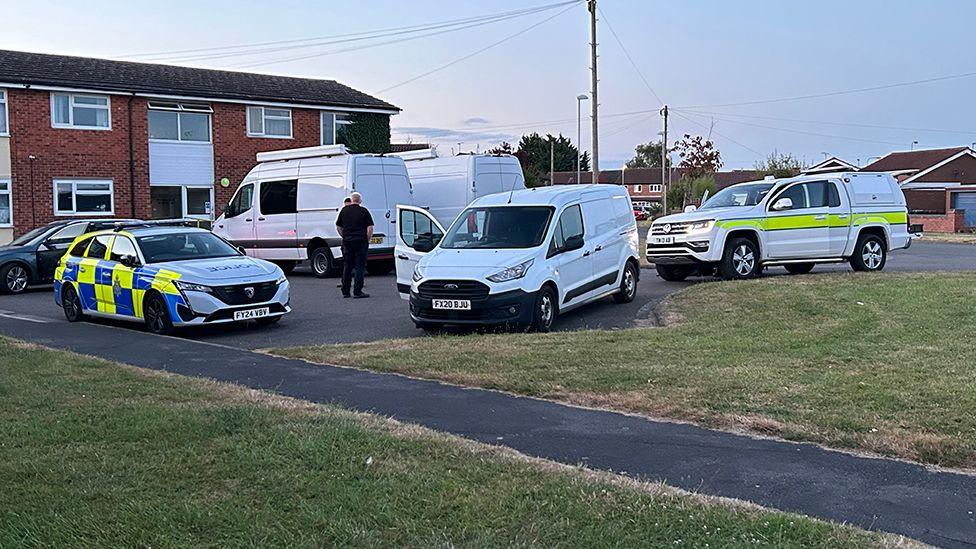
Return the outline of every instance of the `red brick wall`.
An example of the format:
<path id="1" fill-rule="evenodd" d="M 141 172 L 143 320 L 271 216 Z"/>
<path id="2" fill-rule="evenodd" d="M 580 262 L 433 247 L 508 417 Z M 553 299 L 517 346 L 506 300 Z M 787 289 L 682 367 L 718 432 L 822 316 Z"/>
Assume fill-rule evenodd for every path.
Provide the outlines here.
<path id="1" fill-rule="evenodd" d="M 964 184 L 976 184 L 976 158 L 969 155 L 965 155 L 913 181 L 922 182 L 956 182 Z"/>
<path id="2" fill-rule="evenodd" d="M 941 215 L 932 215 L 910 214 L 909 219 L 911 224 L 921 224 L 923 227 L 923 232 L 960 232 L 964 227 L 964 210 L 950 210 L 947 214 Z"/>
<path id="3" fill-rule="evenodd" d="M 921 190 L 905 189 L 904 193 L 906 200 L 907 206 L 910 212 L 917 211 L 931 213 L 940 213 L 944 214 L 947 210 L 947 192 L 944 190 Z"/>
<path id="4" fill-rule="evenodd" d="M 246 105 L 214 103 L 213 131 L 215 175 L 216 180 L 215 199 L 217 216 L 232 197 L 239 183 L 256 163 L 256 153 L 265 151 L 315 146 L 320 145 L 320 116 L 319 111 L 307 109 L 291 109 L 293 138 L 289 139 L 248 137 L 246 133 Z M 218 182 L 226 176 L 230 181 L 230 185 L 225 189 Z"/>
<path id="5" fill-rule="evenodd" d="M 112 129 L 108 131 L 52 128 L 50 91 L 8 89 L 8 103 L 12 173 L 15 234 L 20 234 L 54 219 L 53 180 L 59 178 L 100 178 L 113 180 L 115 216 L 132 216 L 132 198 L 129 167 L 128 116 L 129 97 L 110 96 Z M 145 99 L 132 98 L 136 177 L 135 216 L 149 216 L 147 119 Z"/>

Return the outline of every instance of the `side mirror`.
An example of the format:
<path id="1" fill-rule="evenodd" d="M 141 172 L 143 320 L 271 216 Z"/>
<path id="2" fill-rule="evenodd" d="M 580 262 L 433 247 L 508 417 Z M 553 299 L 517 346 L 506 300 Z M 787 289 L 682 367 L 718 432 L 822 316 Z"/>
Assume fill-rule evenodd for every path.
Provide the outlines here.
<path id="1" fill-rule="evenodd" d="M 789 210 L 793 208 L 793 204 L 791 199 L 787 197 L 784 197 L 777 200 L 773 205 L 771 210 L 778 211 Z"/>
<path id="2" fill-rule="evenodd" d="M 582 248 L 584 244 L 584 240 L 582 235 L 574 235 L 567 239 L 566 239 L 562 248 L 560 251 L 570 251 Z"/>
<path id="3" fill-rule="evenodd" d="M 243 246 L 237 246 L 237 249 L 241 255 L 247 255 L 246 250 Z"/>
<path id="4" fill-rule="evenodd" d="M 423 253 L 427 253 L 433 250 L 435 246 L 435 243 L 430 235 L 419 235 L 416 239 L 413 245 L 413 249 L 419 252 Z"/>
<path id="5" fill-rule="evenodd" d="M 136 257 L 131 255 L 123 255 L 120 259 L 120 263 L 125 266 L 131 268 L 138 266 L 138 261 Z"/>
<path id="6" fill-rule="evenodd" d="M 697 207 L 693 204 L 691 204 L 684 207 L 684 213 L 689 213 L 693 212 L 697 210 Z"/>

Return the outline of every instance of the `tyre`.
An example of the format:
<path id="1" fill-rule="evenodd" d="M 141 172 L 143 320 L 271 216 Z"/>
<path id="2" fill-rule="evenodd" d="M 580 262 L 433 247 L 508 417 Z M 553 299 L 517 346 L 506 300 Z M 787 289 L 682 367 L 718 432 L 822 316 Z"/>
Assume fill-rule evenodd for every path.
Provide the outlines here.
<path id="1" fill-rule="evenodd" d="M 684 281 L 692 272 L 694 267 L 686 265 L 665 265 L 657 264 L 655 267 L 659 276 L 666 281 Z"/>
<path id="2" fill-rule="evenodd" d="M 727 243 L 720 265 L 720 273 L 725 280 L 740 279 L 754 278 L 761 270 L 759 263 L 759 248 L 753 240 L 737 236 Z"/>
<path id="3" fill-rule="evenodd" d="M 274 263 L 287 275 L 292 273 L 297 265 L 297 261 L 275 261 Z"/>
<path id="4" fill-rule="evenodd" d="M 859 237 L 850 261 L 852 267 L 855 271 L 870 272 L 875 272 L 880 271 L 885 267 L 887 256 L 887 252 L 886 245 L 883 239 L 873 234 L 862 234 Z"/>
<path id="5" fill-rule="evenodd" d="M 313 273 L 317 278 L 327 278 L 337 276 L 338 272 L 338 267 L 328 247 L 322 246 L 313 250 L 309 257 Z"/>
<path id="6" fill-rule="evenodd" d="M 143 308 L 144 318 L 148 331 L 155 334 L 162 335 L 167 335 L 173 333 L 173 327 L 168 308 L 162 296 L 157 293 L 152 293 L 146 299 Z"/>
<path id="7" fill-rule="evenodd" d="M 532 322 L 529 328 L 532 331 L 543 333 L 550 332 L 558 314 L 558 303 L 557 295 L 551 286 L 545 285 L 539 290 L 536 300 L 533 313 Z"/>
<path id="8" fill-rule="evenodd" d="M 813 269 L 815 265 L 814 263 L 796 263 L 790 264 L 783 265 L 789 273 L 793 275 L 800 275 L 809 273 Z"/>
<path id="9" fill-rule="evenodd" d="M 383 276 L 389 274 L 394 269 L 395 265 L 394 260 L 381 259 L 383 260 L 378 260 L 368 261 L 366 267 L 367 273 L 371 276 Z"/>
<path id="10" fill-rule="evenodd" d="M 76 290 L 71 284 L 62 285 L 61 300 L 65 316 L 68 322 L 76 322 L 84 320 L 85 316 L 82 307 L 80 299 Z"/>
<path id="11" fill-rule="evenodd" d="M 14 262 L 0 267 L 0 293 L 7 294 L 19 294 L 26 290 L 30 283 L 30 274 L 26 266 L 20 263 Z"/>
<path id="12" fill-rule="evenodd" d="M 614 301 L 619 304 L 630 303 L 635 299 L 637 291 L 638 274 L 637 269 L 633 263 L 628 262 L 625 266 L 621 280 L 620 291 L 613 296 Z"/>
<path id="13" fill-rule="evenodd" d="M 283 314 L 278 316 L 270 317 L 265 317 L 256 319 L 256 323 L 260 326 L 270 326 L 276 324 L 283 318 Z"/>

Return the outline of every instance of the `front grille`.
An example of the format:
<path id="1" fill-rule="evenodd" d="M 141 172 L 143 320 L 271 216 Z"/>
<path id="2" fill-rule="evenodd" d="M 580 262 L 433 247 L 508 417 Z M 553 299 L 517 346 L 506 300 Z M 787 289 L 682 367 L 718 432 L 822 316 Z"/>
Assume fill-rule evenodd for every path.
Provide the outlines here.
<path id="1" fill-rule="evenodd" d="M 277 292 L 278 288 L 278 284 L 274 281 L 257 283 L 221 286 L 216 286 L 212 287 L 214 293 L 218 299 L 229 305 L 242 305 L 265 302 L 271 300 Z M 253 288 L 254 292 L 252 297 L 247 297 L 246 288 Z"/>
<path id="2" fill-rule="evenodd" d="M 418 294 L 421 298 L 428 299 L 465 299 L 475 301 L 487 298 L 489 291 L 488 285 L 475 281 L 443 280 L 436 280 L 422 283 L 418 289 Z"/>
<path id="3" fill-rule="evenodd" d="M 683 222 L 685 223 L 656 223 L 651 226 L 651 234 L 654 235 L 681 234 L 686 233 L 691 223 Z M 664 230 L 665 225 L 671 226 L 669 231 Z"/>

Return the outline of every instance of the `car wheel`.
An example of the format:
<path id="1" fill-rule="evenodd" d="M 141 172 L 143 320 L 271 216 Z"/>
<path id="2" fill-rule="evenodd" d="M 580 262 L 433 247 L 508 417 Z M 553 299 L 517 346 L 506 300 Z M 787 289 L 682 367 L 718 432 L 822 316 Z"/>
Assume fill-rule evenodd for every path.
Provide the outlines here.
<path id="1" fill-rule="evenodd" d="M 274 263 L 287 275 L 292 273 L 297 265 L 297 261 L 275 261 Z"/>
<path id="2" fill-rule="evenodd" d="M 659 276 L 666 281 L 684 281 L 692 272 L 692 267 L 687 265 L 665 265 L 657 264 L 655 267 Z"/>
<path id="3" fill-rule="evenodd" d="M 336 276 L 338 272 L 338 268 L 329 248 L 324 246 L 314 249 L 310 255 L 310 261 L 314 275 L 319 278 L 327 278 Z"/>
<path id="4" fill-rule="evenodd" d="M 70 322 L 77 322 L 83 320 L 85 317 L 80 300 L 76 290 L 71 284 L 65 284 L 62 286 L 61 299 L 62 305 L 66 319 Z"/>
<path id="5" fill-rule="evenodd" d="M 152 333 L 160 335 L 167 335 L 172 333 L 173 327 L 170 317 L 168 308 L 162 296 L 155 293 L 148 296 L 143 307 L 144 313 L 144 319 L 148 330 Z"/>
<path id="6" fill-rule="evenodd" d="M 866 234 L 860 236 L 855 247 L 854 253 L 850 260 L 852 268 L 856 271 L 869 272 L 875 272 L 880 271 L 885 267 L 887 256 L 887 250 L 884 241 L 876 235 L 870 234 Z"/>
<path id="7" fill-rule="evenodd" d="M 395 268 L 395 263 L 391 260 L 381 259 L 383 260 L 378 260 L 368 261 L 366 267 L 367 273 L 371 276 L 383 276 L 388 274 Z"/>
<path id="8" fill-rule="evenodd" d="M 30 282 L 30 274 L 26 267 L 20 263 L 10 263 L 0 268 L 0 293 L 9 294 L 16 294 L 21 293 L 26 290 Z"/>
<path id="9" fill-rule="evenodd" d="M 256 323 L 260 326 L 269 326 L 278 323 L 283 317 L 283 315 L 276 316 L 270 317 L 265 317 L 256 319 Z"/>
<path id="10" fill-rule="evenodd" d="M 815 265 L 814 263 L 797 263 L 793 264 L 789 264 L 785 265 L 786 270 L 793 275 L 800 275 L 809 273 L 813 269 Z"/>
<path id="11" fill-rule="evenodd" d="M 738 237 L 731 240 L 726 246 L 720 266 L 720 270 L 722 277 L 728 280 L 735 279 L 745 279 L 755 277 L 761 270 L 758 247 L 752 239 Z"/>
<path id="12" fill-rule="evenodd" d="M 620 287 L 620 291 L 613 296 L 615 302 L 620 304 L 632 302 L 636 298 L 637 289 L 638 275 L 637 270 L 633 263 L 628 262 L 625 266 L 622 276 Z"/>
<path id="13" fill-rule="evenodd" d="M 537 296 L 533 315 L 532 324 L 529 328 L 533 331 L 543 333 L 550 332 L 558 315 L 558 306 L 556 293 L 551 286 L 546 285 L 541 288 Z"/>

